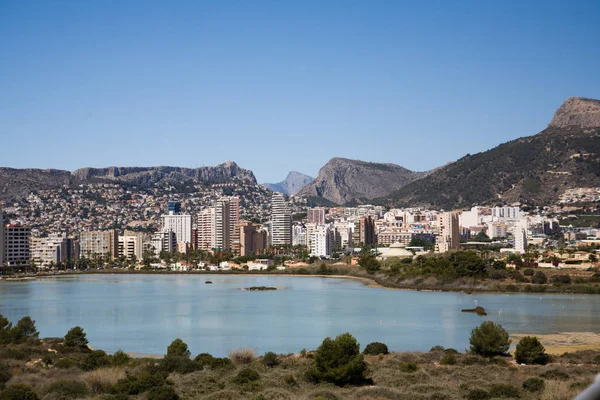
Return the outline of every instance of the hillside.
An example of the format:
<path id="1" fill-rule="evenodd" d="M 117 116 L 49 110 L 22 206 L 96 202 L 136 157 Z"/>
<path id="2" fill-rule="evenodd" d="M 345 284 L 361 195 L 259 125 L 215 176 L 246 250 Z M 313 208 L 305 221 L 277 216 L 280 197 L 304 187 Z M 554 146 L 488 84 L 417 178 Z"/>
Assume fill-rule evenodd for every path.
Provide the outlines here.
<path id="1" fill-rule="evenodd" d="M 300 191 L 306 185 L 314 180 L 314 178 L 296 171 L 290 171 L 285 180 L 277 183 L 264 183 L 263 185 L 268 189 L 272 191 L 286 194 L 290 195 L 294 195 Z"/>
<path id="2" fill-rule="evenodd" d="M 301 190 L 298 195 L 314 198 L 321 198 L 337 204 L 342 204 L 350 202 L 359 202 L 385 196 L 413 181 L 421 178 L 428 173 L 414 172 L 394 164 L 376 163 L 340 158 L 333 158 L 324 166 L 320 170 L 316 179 Z"/>
<path id="3" fill-rule="evenodd" d="M 25 197 L 30 193 L 39 190 L 56 189 L 65 185 L 69 185 L 92 182 L 107 182 L 131 184 L 143 187 L 165 182 L 184 182 L 189 181 L 201 184 L 212 184 L 227 183 L 233 180 L 246 181 L 255 184 L 256 180 L 252 171 L 241 168 L 234 162 L 230 161 L 212 167 L 204 167 L 193 169 L 187 168 L 163 166 L 153 167 L 119 167 L 97 168 L 83 168 L 72 172 L 61 170 L 24 169 L 0 168 L 0 201 L 9 201 Z"/>
<path id="4" fill-rule="evenodd" d="M 394 206 L 427 206 L 448 209 L 467 207 L 477 204 L 504 204 L 516 202 L 540 205 L 555 203 L 567 189 L 582 187 L 599 187 L 600 181 L 600 101 L 580 98 L 569 98 L 557 111 L 549 127 L 536 135 L 513 140 L 481 153 L 466 156 L 451 164 L 441 168 L 424 178 L 405 186 L 379 201 Z"/>

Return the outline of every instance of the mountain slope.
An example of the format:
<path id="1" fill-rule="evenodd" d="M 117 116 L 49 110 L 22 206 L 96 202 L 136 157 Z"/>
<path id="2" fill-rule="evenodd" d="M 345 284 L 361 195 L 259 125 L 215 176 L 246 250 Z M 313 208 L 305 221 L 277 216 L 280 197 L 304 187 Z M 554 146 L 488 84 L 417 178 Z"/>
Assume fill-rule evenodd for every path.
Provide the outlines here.
<path id="1" fill-rule="evenodd" d="M 449 209 L 467 207 L 477 204 L 503 204 L 517 202 L 541 205 L 554 203 L 562 193 L 571 188 L 600 186 L 600 101 L 581 98 L 569 98 L 557 111 L 549 127 L 536 135 L 517 139 L 500 145 L 488 151 L 466 156 L 447 166 L 440 168 L 425 178 L 407 185 L 380 201 L 395 206 L 426 206 Z"/>
<path id="2" fill-rule="evenodd" d="M 0 168 L 0 201 L 8 201 L 25 197 L 30 193 L 38 190 L 55 189 L 67 185 L 94 182 L 104 182 L 123 183 L 135 185 L 142 187 L 164 182 L 181 182 L 190 181 L 202 184 L 210 184 L 227 183 L 233 180 L 242 180 L 256 185 L 256 180 L 252 171 L 241 168 L 234 162 L 230 161 L 212 167 L 204 167 L 193 169 L 187 168 L 163 166 L 155 167 L 119 167 L 97 168 L 83 168 L 72 172 L 61 170 L 24 169 Z"/>
<path id="3" fill-rule="evenodd" d="M 297 195 L 322 198 L 338 204 L 343 204 L 348 202 L 368 200 L 384 196 L 427 174 L 422 172 L 414 172 L 394 164 L 374 163 L 342 158 L 334 158 L 321 168 L 317 177 L 313 182 L 305 186 Z"/>
<path id="4" fill-rule="evenodd" d="M 290 195 L 294 195 L 300 191 L 306 185 L 314 180 L 314 178 L 296 171 L 290 171 L 285 180 L 277 183 L 264 183 L 263 185 L 272 191 L 286 194 Z"/>

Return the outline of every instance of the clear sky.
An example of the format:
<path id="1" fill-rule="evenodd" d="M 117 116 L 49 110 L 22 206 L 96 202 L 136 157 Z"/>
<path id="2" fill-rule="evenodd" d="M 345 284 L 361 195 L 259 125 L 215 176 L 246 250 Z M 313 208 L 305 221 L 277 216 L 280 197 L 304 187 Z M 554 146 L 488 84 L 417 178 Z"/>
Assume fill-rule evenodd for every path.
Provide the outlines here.
<path id="1" fill-rule="evenodd" d="M 398 164 L 414 170 L 427 170 L 474 152 L 486 150 L 511 139 L 536 133 L 546 127 L 556 109 L 568 96 L 600 97 L 600 1 L 366 1 L 196 1 L 110 0 L 38 1 L 0 0 L 0 166 L 69 169 L 84 167 L 173 165 L 188 167 L 217 164 L 230 159 L 254 171 L 260 183 L 281 181 L 291 169 L 313 175 L 334 156 Z"/>

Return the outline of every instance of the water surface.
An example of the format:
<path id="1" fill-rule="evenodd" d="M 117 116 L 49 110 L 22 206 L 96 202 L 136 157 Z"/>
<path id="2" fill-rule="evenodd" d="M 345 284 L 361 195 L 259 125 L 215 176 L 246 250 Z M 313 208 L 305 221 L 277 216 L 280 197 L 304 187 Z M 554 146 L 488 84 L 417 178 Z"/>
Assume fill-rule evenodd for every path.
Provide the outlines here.
<path id="1" fill-rule="evenodd" d="M 461 309 L 475 306 L 476 302 L 488 311 L 488 319 L 500 323 L 511 333 L 600 332 L 600 296 L 580 295 L 476 294 L 406 291 L 367 287 L 363 283 L 348 279 L 308 277 L 212 275 L 82 275 L 29 281 L 0 282 L 0 313 L 14 322 L 27 314 L 34 319 L 42 337 L 62 337 L 72 327 L 78 325 L 84 328 L 92 347 L 112 352 L 119 350 L 149 354 L 163 354 L 173 338 L 181 337 L 194 353 L 208 352 L 217 356 L 225 356 L 231 349 L 251 347 L 261 354 L 267 351 L 282 353 L 299 352 L 302 348 L 315 349 L 325 337 L 350 331 L 363 346 L 373 341 L 385 342 L 393 351 L 428 351 L 434 344 L 461 350 L 467 349 L 470 331 L 485 319 L 474 314 L 461 313 Z M 277 291 L 252 292 L 238 290 L 250 286 L 275 286 Z M 204 284 L 209 279 L 214 284 Z"/>

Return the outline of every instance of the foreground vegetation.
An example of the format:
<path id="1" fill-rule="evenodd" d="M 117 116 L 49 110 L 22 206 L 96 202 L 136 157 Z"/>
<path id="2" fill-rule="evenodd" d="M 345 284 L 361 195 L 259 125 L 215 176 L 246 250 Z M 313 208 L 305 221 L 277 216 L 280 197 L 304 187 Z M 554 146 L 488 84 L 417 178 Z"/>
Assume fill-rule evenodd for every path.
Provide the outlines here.
<path id="1" fill-rule="evenodd" d="M 34 322 L 26 316 L 14 326 L 0 315 L 0 400 L 109 399 L 117 400 L 132 399 L 164 400 L 191 399 L 417 399 L 429 400 L 456 399 L 481 400 L 496 398 L 542 399 L 554 400 L 571 399 L 592 382 L 594 375 L 600 372 L 600 352 L 584 351 L 550 358 L 536 337 L 524 337 L 516 346 L 514 360 L 507 352 L 511 344 L 508 333 L 499 325 L 486 321 L 472 331 L 469 351 L 465 353 L 437 346 L 427 353 L 390 353 L 384 343 L 370 343 L 363 350 L 353 336 L 347 333 L 334 338 L 326 338 L 316 351 L 285 355 L 277 355 L 271 352 L 258 357 L 249 349 L 232 351 L 227 358 L 218 358 L 205 353 L 193 357 L 186 343 L 179 339 L 173 340 L 162 359 L 135 359 L 120 351 L 112 355 L 89 348 L 84 330 L 76 326 L 62 338 L 40 340 Z"/>

